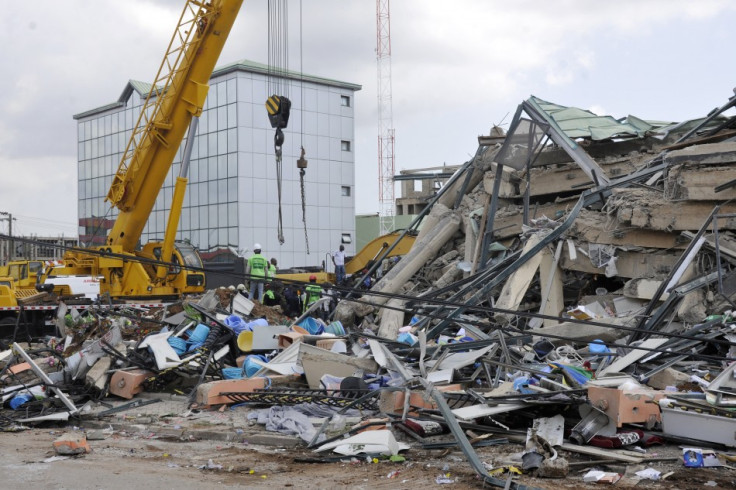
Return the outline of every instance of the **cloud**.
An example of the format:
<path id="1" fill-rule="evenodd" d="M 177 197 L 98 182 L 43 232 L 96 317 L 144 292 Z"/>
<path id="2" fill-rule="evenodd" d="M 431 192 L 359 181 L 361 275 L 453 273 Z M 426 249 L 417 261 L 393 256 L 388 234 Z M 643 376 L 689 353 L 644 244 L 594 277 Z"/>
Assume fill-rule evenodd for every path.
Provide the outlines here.
<path id="1" fill-rule="evenodd" d="M 411 168 L 462 163 L 475 149 L 477 134 L 485 132 L 531 94 L 568 105 L 597 106 L 660 117 L 652 94 L 662 94 L 663 104 L 671 105 L 672 96 L 696 92 L 701 98 L 715 87 L 731 88 L 736 73 L 713 46 L 731 46 L 736 35 L 730 27 L 736 19 L 736 4 L 725 0 L 621 0 L 613 3 L 577 0 L 538 1 L 458 0 L 451 2 L 407 0 L 391 4 L 394 127 L 397 135 L 397 167 Z M 76 212 L 76 168 L 76 124 L 71 115 L 115 101 L 129 78 L 150 81 L 158 67 L 184 2 L 177 0 L 131 0 L 124 2 L 38 0 L 8 3 L 0 20 L 0 63 L 5 67 L 0 83 L 0 164 L 12 174 L 13 193 L 0 193 L 0 210 L 40 217 L 53 215 L 47 202 L 56 202 L 67 222 Z M 356 211 L 366 213 L 378 210 L 376 155 L 376 24 L 374 3 L 333 0 L 290 2 L 290 68 L 317 75 L 362 84 L 364 89 L 356 95 Z M 221 57 L 220 65 L 244 58 L 265 62 L 267 58 L 267 2 L 245 2 Z M 699 56 L 683 58 L 669 46 L 681 42 L 684 30 L 692 34 L 687 43 Z M 682 63 L 706 62 L 711 70 L 690 73 Z M 42 187 L 44 200 L 33 198 Z M 302 6 L 301 37 L 298 5 Z"/>

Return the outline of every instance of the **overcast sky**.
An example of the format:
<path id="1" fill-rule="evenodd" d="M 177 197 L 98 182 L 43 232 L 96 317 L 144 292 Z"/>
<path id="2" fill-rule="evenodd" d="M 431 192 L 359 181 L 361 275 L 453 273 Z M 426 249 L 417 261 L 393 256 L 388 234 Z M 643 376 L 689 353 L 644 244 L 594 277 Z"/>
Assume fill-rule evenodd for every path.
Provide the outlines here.
<path id="1" fill-rule="evenodd" d="M 391 2 L 392 59 L 396 170 L 463 163 L 476 151 L 478 134 L 487 134 L 493 123 L 507 123 L 519 103 L 530 96 L 618 117 L 632 114 L 643 118 L 676 121 L 703 116 L 733 95 L 736 79 L 732 50 L 736 43 L 736 3 L 728 0 L 629 0 L 607 1 L 573 0 L 408 0 Z M 129 78 L 150 82 L 157 69 L 184 3 L 179 0 L 36 0 L 23 2 L 4 2 L 0 33 L 0 167 L 3 171 L 0 210 L 15 215 L 14 234 L 76 235 L 76 124 L 71 115 L 116 101 Z M 378 212 L 377 122 L 375 1 L 302 0 L 302 61 L 305 73 L 361 84 L 355 100 L 356 214 Z M 267 0 L 246 1 L 218 64 L 244 59 L 267 62 Z M 289 2 L 292 53 L 290 67 L 299 69 L 299 0 Z M 7 232 L 7 223 L 0 223 L 0 232 Z"/>

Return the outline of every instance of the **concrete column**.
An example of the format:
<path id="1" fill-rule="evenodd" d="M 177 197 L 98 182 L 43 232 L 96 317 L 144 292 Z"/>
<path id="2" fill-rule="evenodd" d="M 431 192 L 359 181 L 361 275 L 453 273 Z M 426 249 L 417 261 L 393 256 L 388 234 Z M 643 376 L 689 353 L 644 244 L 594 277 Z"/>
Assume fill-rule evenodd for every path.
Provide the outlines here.
<path id="1" fill-rule="evenodd" d="M 381 316 L 378 333 L 378 336 L 388 339 L 396 340 L 399 328 L 404 326 L 405 312 L 394 309 L 383 308 L 381 311 Z M 392 298 L 387 302 L 386 306 L 393 308 L 403 309 L 406 303 L 404 300 L 397 298 Z"/>
<path id="2" fill-rule="evenodd" d="M 417 239 L 411 250 L 373 287 L 371 291 L 389 294 L 394 294 L 401 290 L 402 286 L 425 264 L 436 256 L 438 252 L 453 236 L 460 228 L 461 220 L 457 213 L 449 211 L 445 208 L 446 212 L 435 226 L 428 230 L 421 239 Z M 384 296 L 374 296 L 370 295 L 368 300 L 378 305 L 385 304 L 388 298 Z"/>

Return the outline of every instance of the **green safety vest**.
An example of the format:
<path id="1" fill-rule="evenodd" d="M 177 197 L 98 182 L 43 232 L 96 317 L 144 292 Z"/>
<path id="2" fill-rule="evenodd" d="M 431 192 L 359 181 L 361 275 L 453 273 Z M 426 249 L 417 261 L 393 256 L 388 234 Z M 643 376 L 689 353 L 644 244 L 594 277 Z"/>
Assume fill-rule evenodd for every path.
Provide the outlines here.
<path id="1" fill-rule="evenodd" d="M 273 264 L 269 264 L 269 278 L 274 278 L 276 273 L 276 268 Z"/>
<path id="2" fill-rule="evenodd" d="M 271 290 L 267 290 L 264 294 L 264 298 L 275 299 L 275 295 L 273 291 Z"/>
<path id="3" fill-rule="evenodd" d="M 320 298 L 322 291 L 321 285 L 316 284 L 308 284 L 305 289 L 306 296 L 306 300 L 304 306 L 304 310 L 305 310 Z"/>
<path id="4" fill-rule="evenodd" d="M 264 256 L 260 254 L 255 254 L 248 259 L 248 264 L 250 268 L 250 275 L 256 278 L 265 278 L 266 273 L 266 269 L 268 266 L 268 262 Z"/>

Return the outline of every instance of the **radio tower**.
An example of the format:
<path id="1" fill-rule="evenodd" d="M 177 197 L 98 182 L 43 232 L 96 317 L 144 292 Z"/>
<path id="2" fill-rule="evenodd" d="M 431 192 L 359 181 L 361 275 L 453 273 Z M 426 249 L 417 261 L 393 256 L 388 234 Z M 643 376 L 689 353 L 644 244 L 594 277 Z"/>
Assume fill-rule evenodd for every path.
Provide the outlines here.
<path id="1" fill-rule="evenodd" d="M 391 52 L 390 31 L 390 0 L 376 0 L 377 38 L 377 51 L 378 137 L 379 193 L 380 206 L 379 217 L 381 236 L 394 230 L 395 200 L 394 184 L 395 166 L 394 154 L 395 132 L 393 127 L 392 110 Z"/>

